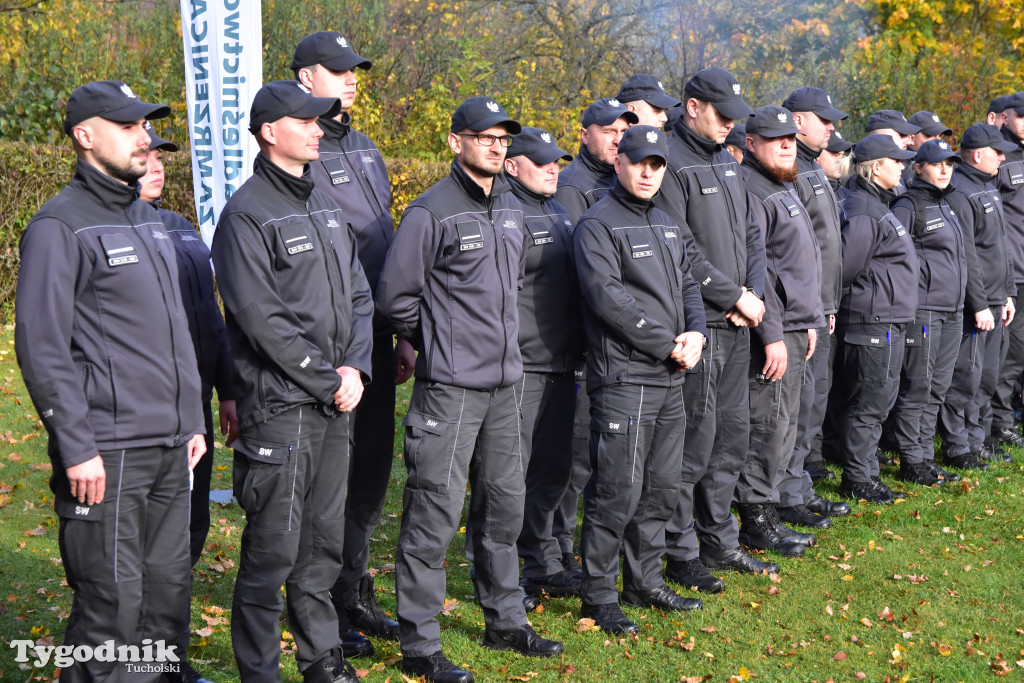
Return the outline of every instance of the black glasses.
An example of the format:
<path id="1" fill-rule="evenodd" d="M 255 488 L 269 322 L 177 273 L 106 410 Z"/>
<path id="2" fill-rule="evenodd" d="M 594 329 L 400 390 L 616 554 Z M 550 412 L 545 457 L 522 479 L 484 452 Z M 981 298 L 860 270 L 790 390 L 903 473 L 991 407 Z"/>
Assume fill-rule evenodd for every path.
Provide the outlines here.
<path id="1" fill-rule="evenodd" d="M 457 134 L 461 137 L 466 137 L 475 138 L 477 146 L 486 147 L 492 147 L 496 141 L 499 142 L 501 147 L 507 148 L 512 144 L 513 138 L 511 135 L 498 136 L 490 134 Z"/>

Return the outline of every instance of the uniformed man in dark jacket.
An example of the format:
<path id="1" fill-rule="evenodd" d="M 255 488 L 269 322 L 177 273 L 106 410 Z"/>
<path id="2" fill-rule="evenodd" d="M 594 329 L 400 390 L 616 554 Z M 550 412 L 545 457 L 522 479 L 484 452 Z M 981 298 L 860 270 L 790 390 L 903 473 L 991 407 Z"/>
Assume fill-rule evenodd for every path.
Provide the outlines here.
<path id="1" fill-rule="evenodd" d="M 407 207 L 382 272 L 376 301 L 399 335 L 417 348 L 416 381 L 404 423 L 407 478 L 396 558 L 397 610 L 405 674 L 435 681 L 466 683 L 473 675 L 456 667 L 442 654 L 438 618 L 445 596 L 444 556 L 460 524 L 467 482 L 473 487 L 469 512 L 476 592 L 484 610 L 486 630 L 480 643 L 492 649 L 510 649 L 529 656 L 552 656 L 564 651 L 561 643 L 541 638 L 528 624 L 522 600 L 516 544 L 522 525 L 525 487 L 515 390 L 524 373 L 519 344 L 518 293 L 523 279 L 523 210 L 501 173 L 507 147 L 521 128 L 492 97 L 471 97 L 454 111 L 448 143 L 455 156 L 450 173 Z"/>
<path id="2" fill-rule="evenodd" d="M 740 540 L 749 547 L 777 551 L 786 556 L 799 556 L 815 539 L 813 535 L 794 532 L 779 521 L 780 486 L 789 470 L 795 444 L 805 363 L 815 353 L 817 330 L 824 326 L 821 290 L 821 256 L 811 221 L 792 184 L 797 178 L 797 132 L 791 111 L 774 104 L 757 108 L 747 121 L 747 150 L 743 164 L 748 197 L 748 214 L 761 230 L 765 248 L 765 316 L 752 336 L 749 369 L 750 403 L 750 438 L 748 455 L 736 487 L 737 507 L 741 517 Z M 797 487 L 783 503 L 798 512 L 800 523 L 807 524 L 814 515 L 802 507 L 802 491 Z"/>
<path id="3" fill-rule="evenodd" d="M 660 129 L 664 127 L 668 120 L 667 111 L 680 105 L 680 101 L 667 95 L 661 82 L 654 76 L 647 74 L 634 74 L 621 87 L 616 99 L 637 116 L 639 125 L 650 125 Z"/>
<path id="4" fill-rule="evenodd" d="M 262 86 L 251 107 L 250 128 L 260 147 L 252 176 L 234 193 L 221 214 L 212 248 L 234 361 L 240 428 L 234 455 L 234 493 L 247 515 L 232 610 L 232 641 L 242 681 L 279 681 L 281 586 L 286 583 L 289 626 L 297 647 L 296 662 L 306 682 L 359 680 L 342 655 L 336 613 L 329 593 L 340 572 L 351 433 L 350 416 L 371 376 L 372 299 L 344 213 L 330 197 L 315 188 L 309 174 L 322 133 L 316 117 L 337 115 L 341 105 L 336 98 L 316 98 L 298 81 L 276 81 Z"/>
<path id="5" fill-rule="evenodd" d="M 708 593 L 722 591 L 725 583 L 708 573 L 707 567 L 753 573 L 778 571 L 777 564 L 758 561 L 739 547 L 737 522 L 730 509 L 737 479 L 746 459 L 749 437 L 748 367 L 750 350 L 749 327 L 759 324 L 764 313 L 764 247 L 760 229 L 747 215 L 747 195 L 737 162 L 722 146 L 737 119 L 745 119 L 751 111 L 742 99 L 742 88 L 733 74 L 715 66 L 698 72 L 686 83 L 682 117 L 677 121 L 669 146 L 668 170 L 655 204 L 668 213 L 681 231 L 691 232 L 701 261 L 690 259 L 703 300 L 710 338 L 699 363 L 687 371 L 685 386 L 687 420 L 680 503 L 666 530 L 668 560 L 666 578 Z"/>
<path id="6" fill-rule="evenodd" d="M 170 114 L 168 106 L 142 103 L 127 84 L 116 81 L 99 81 L 77 87 L 67 102 L 64 126 L 78 158 L 72 181 L 28 222 L 20 243 L 21 264 L 16 295 L 15 348 L 24 381 L 48 436 L 54 509 L 59 518 L 60 557 L 75 598 L 62 645 L 94 648 L 111 639 L 116 647 L 160 644 L 178 660 L 186 654 L 174 651 L 187 621 L 190 580 L 189 549 L 189 471 L 205 453 L 199 374 L 180 295 L 175 254 L 156 209 L 139 199 L 138 179 L 145 174 L 150 137 L 143 123 Z M 95 659 L 60 669 L 65 681 L 121 680 L 156 681 L 161 673 L 128 672 L 122 663 Z"/>
<path id="7" fill-rule="evenodd" d="M 915 135 L 921 133 L 921 126 L 909 123 L 901 112 L 894 110 L 878 110 L 872 114 L 865 128 L 866 134 L 881 134 L 890 136 L 897 145 L 904 150 L 910 149 Z M 901 176 L 900 183 L 894 189 L 894 193 L 898 196 L 906 190 L 906 164 L 904 170 Z"/>
<path id="8" fill-rule="evenodd" d="M 910 235 L 889 210 L 902 176 L 903 162 L 915 155 L 900 148 L 890 135 L 868 135 L 854 148 L 855 171 L 841 205 L 843 262 L 842 267 L 843 295 L 837 315 L 836 336 L 840 345 L 836 360 L 836 379 L 830 400 L 830 409 L 835 411 L 843 472 L 839 493 L 846 498 L 891 505 L 897 495 L 881 482 L 876 453 L 883 425 L 896 399 L 904 350 L 906 324 L 913 320 L 917 307 L 918 263 Z"/>
<path id="9" fill-rule="evenodd" d="M 195 566 L 201 555 L 210 526 L 210 488 L 213 468 L 215 436 L 211 401 L 214 387 L 218 390 L 220 432 L 226 436 L 225 445 L 230 446 L 239 433 L 233 383 L 233 368 L 227 334 L 214 288 L 213 274 L 210 264 L 210 251 L 193 225 L 180 215 L 160 207 L 164 177 L 163 151 L 175 152 L 179 149 L 176 144 L 157 135 L 148 120 L 146 125 L 150 140 L 146 174 L 140 180 L 140 198 L 156 207 L 174 246 L 177 258 L 179 286 L 200 373 L 205 435 L 208 451 L 192 470 L 192 487 L 190 501 L 190 544 L 191 566 Z M 180 671 L 165 673 L 168 683 L 201 683 L 204 679 L 184 660 Z M 186 626 L 179 641 L 179 652 L 187 653 L 191 631 Z M 191 612 L 189 608 L 186 619 L 190 620 Z"/>
<path id="10" fill-rule="evenodd" d="M 638 116 L 614 98 L 603 98 L 592 103 L 583 114 L 579 152 L 573 161 L 560 172 L 555 198 L 565 209 L 574 224 L 584 212 L 608 192 L 614 181 L 614 163 L 620 138 L 629 125 L 638 123 Z M 590 406 L 585 384 L 585 369 L 582 364 L 576 368 L 576 400 L 573 439 L 573 470 L 569 485 L 553 520 L 553 532 L 562 550 L 562 564 L 565 569 L 578 575 L 582 572 L 575 554 L 574 546 L 580 495 L 590 478 L 589 433 Z"/>
<path id="11" fill-rule="evenodd" d="M 398 635 L 398 624 L 376 604 L 373 578 L 367 573 L 370 539 L 384 507 L 393 459 L 395 386 L 410 379 L 416 355 L 406 340 L 395 342 L 393 330 L 383 315 L 374 316 L 372 373 L 377 380 L 367 386 L 354 417 L 353 430 L 354 443 L 350 460 L 349 489 L 346 506 L 342 573 L 331 592 L 337 612 L 345 656 L 373 655 L 373 647 L 365 634 L 395 640 Z M 351 127 L 350 110 L 357 96 L 357 69 L 370 69 L 373 63 L 356 53 L 344 36 L 334 31 L 321 31 L 305 37 L 297 46 L 291 66 L 299 80 L 317 97 L 338 97 L 342 110 L 333 118 L 322 117 L 317 121 L 324 133 L 319 146 L 319 159 L 309 166 L 314 185 L 338 203 L 356 237 L 359 259 L 372 291 L 376 291 L 381 270 L 394 233 L 390 209 L 390 183 L 383 157 L 371 139 Z"/>
<path id="12" fill-rule="evenodd" d="M 620 546 L 624 552 L 622 603 L 672 612 L 702 607 L 702 601 L 679 596 L 662 582 L 663 527 L 675 508 L 678 496 L 685 420 L 682 385 L 685 370 L 699 362 L 706 331 L 703 308 L 696 283 L 692 279 L 681 233 L 669 216 L 652 205 L 666 171 L 667 146 L 665 133 L 654 127 L 639 125 L 631 127 L 622 138 L 616 160 L 616 182 L 609 194 L 582 216 L 573 237 L 588 344 L 587 387 L 592 406 L 590 450 L 594 473 L 585 502 L 581 547 L 584 570 L 581 613 L 609 633 L 635 633 L 639 628 L 622 613 L 616 588 Z"/>
<path id="13" fill-rule="evenodd" d="M 910 136 L 910 140 L 907 146 L 908 150 L 917 152 L 926 141 L 941 139 L 945 136 L 951 136 L 953 131 L 942 123 L 938 115 L 929 111 L 917 111 L 908 118 L 908 123 L 921 128 L 918 132 Z M 915 163 L 908 163 L 903 174 L 903 183 L 905 187 L 916 176 Z"/>
<path id="14" fill-rule="evenodd" d="M 524 368 L 523 378 L 514 386 L 521 415 L 521 447 L 526 470 L 526 492 L 523 528 L 518 540 L 518 553 L 523 560 L 522 585 L 527 595 L 537 599 L 545 594 L 552 597 L 579 594 L 580 576 L 563 567 L 561 550 L 552 530 L 553 516 L 566 491 L 572 471 L 572 437 L 576 387 L 574 371 L 581 363 L 584 343 L 577 279 L 572 257 L 572 223 L 563 207 L 553 197 L 558 182 L 559 162 L 572 156 L 560 149 L 549 131 L 527 127 L 514 137 L 505 159 L 505 174 L 513 193 L 522 205 L 524 217 L 523 248 L 525 255 L 524 278 L 518 301 L 520 327 L 519 342 Z"/>
<path id="15" fill-rule="evenodd" d="M 831 338 L 841 295 L 841 236 L 838 202 L 825 171 L 818 160 L 827 147 L 836 122 L 847 118 L 847 114 L 835 108 L 827 91 L 814 87 L 800 87 L 788 96 L 782 106 L 793 112 L 793 123 L 800 133 L 796 139 L 796 166 L 798 175 L 792 185 L 811 222 L 820 252 L 822 272 L 821 283 L 824 323 L 817 331 L 816 350 L 805 366 L 794 451 L 790 466 L 779 483 L 779 514 L 784 522 L 827 529 L 826 517 L 849 514 L 850 508 L 846 503 L 828 501 L 813 491 L 811 473 L 804 471 L 807 458 L 813 449 L 820 453 L 821 433 L 832 377 L 831 369 L 835 354 Z M 816 465 L 832 476 L 821 463 L 819 454 Z"/>
<path id="16" fill-rule="evenodd" d="M 967 253 L 968 273 L 963 335 L 951 385 L 940 413 L 944 462 L 947 466 L 988 469 L 987 460 L 1000 460 L 1011 457 L 994 451 L 987 445 L 992 419 L 992 397 L 998 382 L 1002 328 L 1011 323 L 1014 316 L 1014 304 L 1011 294 L 1015 285 L 1015 275 L 1011 251 L 1007 245 L 1004 212 L 999 191 L 993 183 L 1006 153 L 1014 150 L 1013 144 L 1005 140 L 993 125 L 977 123 L 968 128 L 962 136 L 960 154 L 965 161 L 954 169 L 951 185 L 955 188 L 947 197 L 962 226 Z"/>
<path id="17" fill-rule="evenodd" d="M 1014 270 L 1014 285 L 1008 294 L 1016 302 L 1020 301 L 1018 294 L 1024 292 L 1024 91 L 1007 97 L 1000 131 L 1004 139 L 1015 147 L 1007 152 L 994 182 L 1001 194 L 1005 224 L 1007 245 L 1011 252 Z M 1003 332 L 1001 354 L 1003 361 L 993 401 L 992 441 L 1012 446 L 1024 447 L 1024 438 L 1018 432 L 1014 422 L 1013 395 L 1020 392 L 1021 373 L 1024 369 L 1024 316 L 1015 317 Z"/>

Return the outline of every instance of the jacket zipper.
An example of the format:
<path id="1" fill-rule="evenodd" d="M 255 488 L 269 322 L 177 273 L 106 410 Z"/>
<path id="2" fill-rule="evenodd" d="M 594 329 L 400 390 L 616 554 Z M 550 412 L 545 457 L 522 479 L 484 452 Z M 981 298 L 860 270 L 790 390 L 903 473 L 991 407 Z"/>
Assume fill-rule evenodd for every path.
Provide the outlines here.
<path id="1" fill-rule="evenodd" d="M 501 317 L 503 336 L 503 347 L 501 363 L 501 381 L 499 386 L 505 386 L 505 366 L 508 349 L 508 336 L 506 328 L 506 293 L 503 286 L 502 291 Z M 497 231 L 494 224 L 492 212 L 492 198 L 489 194 L 485 199 L 487 214 L 494 238 L 494 254 L 500 281 L 501 275 L 501 267 L 497 241 Z M 505 249 L 506 257 L 506 269 L 508 269 L 507 244 L 504 234 L 502 234 L 502 241 Z M 509 272 L 509 280 L 511 283 L 510 276 Z"/>
<path id="2" fill-rule="evenodd" d="M 333 240 L 328 238 L 326 245 L 318 227 L 310 212 L 310 204 L 307 199 L 304 204 L 311 228 L 316 234 L 321 247 L 326 273 L 330 280 L 331 272 L 329 257 L 333 256 L 337 262 L 337 256 L 333 246 Z M 339 335 L 340 325 L 335 298 L 335 289 L 332 285 L 327 287 L 330 294 L 331 305 L 334 322 L 334 331 L 331 338 L 336 348 L 339 344 Z M 338 287 L 344 292 L 344 284 L 339 277 Z M 329 359 L 333 366 L 335 358 Z M 328 245 L 330 248 L 330 254 L 328 254 Z"/>
<path id="3" fill-rule="evenodd" d="M 378 216 L 386 213 L 372 186 L 364 169 L 360 167 L 359 172 L 365 182 L 358 182 L 365 197 L 368 199 L 372 196 L 373 202 L 377 206 Z M 345 159 L 347 164 L 350 168 L 355 168 L 351 162 L 347 151 L 342 144 L 338 144 Z M 387 240 L 388 236 L 383 225 L 377 221 L 381 228 L 382 233 Z"/>

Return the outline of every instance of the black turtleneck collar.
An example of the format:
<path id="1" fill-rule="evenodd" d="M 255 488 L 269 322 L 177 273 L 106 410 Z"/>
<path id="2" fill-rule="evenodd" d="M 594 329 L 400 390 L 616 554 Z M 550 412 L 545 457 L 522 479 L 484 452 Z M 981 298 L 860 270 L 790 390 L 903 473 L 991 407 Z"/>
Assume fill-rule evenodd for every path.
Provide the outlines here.
<path id="1" fill-rule="evenodd" d="M 797 145 L 797 150 L 798 158 L 809 161 L 816 161 L 821 154 L 821 150 L 815 151 L 808 146 L 800 139 L 800 135 L 798 134 L 796 139 Z"/>
<path id="2" fill-rule="evenodd" d="M 126 207 L 139 198 L 140 187 L 138 182 L 128 185 L 102 173 L 97 168 L 80 158 L 76 164 L 73 182 L 81 187 L 87 192 L 95 196 L 102 204 L 110 206 Z"/>
<path id="3" fill-rule="evenodd" d="M 578 152 L 577 159 L 588 169 L 598 176 L 604 178 L 610 177 L 614 172 L 614 166 L 601 161 L 594 156 L 585 145 L 581 144 Z"/>
<path id="4" fill-rule="evenodd" d="M 995 177 L 976 168 L 967 163 L 960 163 L 956 165 L 955 172 L 959 172 L 972 181 L 982 185 L 993 182 Z"/>
<path id="5" fill-rule="evenodd" d="M 866 192 L 876 198 L 888 207 L 897 199 L 897 194 L 890 189 L 884 189 L 876 183 L 868 180 L 858 175 L 855 175 L 851 177 L 851 189 L 855 189 Z"/>
<path id="6" fill-rule="evenodd" d="M 956 189 L 950 183 L 943 190 L 924 180 L 920 176 L 916 175 L 907 183 L 908 191 L 913 191 L 921 194 L 927 198 L 938 201 Z"/>
<path id="7" fill-rule="evenodd" d="M 753 153 L 746 152 L 741 166 L 746 167 L 763 176 L 770 182 L 781 187 L 786 187 L 777 180 L 773 174 L 768 171 L 761 162 L 757 159 Z"/>
<path id="8" fill-rule="evenodd" d="M 551 198 L 551 195 L 546 195 L 535 192 L 526 187 L 518 178 L 509 175 L 505 172 L 504 177 L 509 184 L 512 193 L 522 201 L 541 206 Z"/>
<path id="9" fill-rule="evenodd" d="M 255 173 L 261 176 L 276 189 L 285 194 L 291 196 L 304 203 L 309 197 L 312 192 L 314 185 L 309 175 L 309 168 L 308 163 L 303 169 L 303 174 L 300 178 L 292 175 L 274 163 L 261 152 L 256 157 L 254 164 Z"/>
<path id="10" fill-rule="evenodd" d="M 653 206 L 652 200 L 641 199 L 630 193 L 621 185 L 617 177 L 616 177 L 610 190 L 609 194 L 617 200 L 621 204 L 633 212 L 639 214 L 646 214 Z"/>
<path id="11" fill-rule="evenodd" d="M 1001 126 L 1001 132 L 1004 138 L 1008 141 L 1015 144 L 1020 148 L 1024 147 L 1024 141 L 1015 136 L 1012 132 L 1005 124 Z"/>
<path id="12" fill-rule="evenodd" d="M 711 139 L 708 139 L 700 135 L 685 123 L 684 117 L 680 117 L 675 124 L 673 130 L 675 136 L 699 155 L 709 160 L 723 147 Z"/>
<path id="13" fill-rule="evenodd" d="M 324 138 L 330 140 L 339 140 L 347 136 L 351 129 L 351 117 L 348 112 L 342 114 L 341 121 L 331 118 L 319 118 L 317 122 L 324 133 Z"/>
<path id="14" fill-rule="evenodd" d="M 456 158 L 452 161 L 450 177 L 472 198 L 478 201 L 483 202 L 505 192 L 510 191 L 510 186 L 503 172 L 493 177 L 491 191 L 489 196 L 484 190 L 465 170 Z"/>

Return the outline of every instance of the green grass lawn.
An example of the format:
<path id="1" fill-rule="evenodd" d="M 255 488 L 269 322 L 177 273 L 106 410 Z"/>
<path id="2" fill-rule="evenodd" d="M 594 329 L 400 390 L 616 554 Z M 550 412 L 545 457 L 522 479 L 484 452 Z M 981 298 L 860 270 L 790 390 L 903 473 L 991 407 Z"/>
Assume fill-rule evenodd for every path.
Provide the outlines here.
<path id="1" fill-rule="evenodd" d="M 763 681 L 976 681 L 1003 674 L 1019 681 L 1024 670 L 1024 511 L 1024 478 L 1021 465 L 1001 465 L 970 480 L 933 489 L 906 487 L 906 500 L 886 508 L 856 503 L 853 514 L 819 536 L 819 544 L 800 559 L 782 559 L 778 577 L 727 574 L 724 594 L 705 597 L 705 610 L 678 616 L 628 608 L 625 612 L 641 625 L 639 637 L 619 639 L 578 627 L 579 599 L 551 600 L 529 618 L 539 633 L 565 642 L 565 656 L 548 661 L 483 650 L 476 642 L 484 629 L 462 552 L 464 537 L 460 532 L 448 553 L 448 599 L 441 621 L 445 652 L 453 661 L 474 671 L 479 681 L 702 681 L 756 680 Z M 0 651 L 0 681 L 51 680 L 55 669 L 33 669 L 15 662 L 10 640 L 28 638 L 60 645 L 71 601 L 59 557 L 44 432 L 28 399 L 14 360 L 12 328 L 0 333 Z M 191 661 L 212 681 L 237 681 L 229 634 L 230 604 L 244 519 L 237 505 L 213 505 L 211 535 L 194 575 Z M 391 491 L 370 555 L 382 606 L 394 613 L 393 553 L 399 530 L 404 469 L 398 440 Z M 367 681 L 401 681 L 398 646 L 377 640 L 375 657 L 353 661 Z M 231 453 L 217 444 L 213 488 L 231 489 Z M 284 680 L 301 680 L 290 654 L 284 655 Z M 408 403 L 408 385 L 399 395 L 396 425 Z M 282 648 L 289 654 L 294 648 L 282 617 Z M 890 487 L 905 490 L 888 469 L 884 474 Z M 835 497 L 834 482 L 821 491 Z"/>

